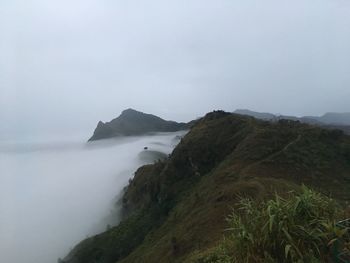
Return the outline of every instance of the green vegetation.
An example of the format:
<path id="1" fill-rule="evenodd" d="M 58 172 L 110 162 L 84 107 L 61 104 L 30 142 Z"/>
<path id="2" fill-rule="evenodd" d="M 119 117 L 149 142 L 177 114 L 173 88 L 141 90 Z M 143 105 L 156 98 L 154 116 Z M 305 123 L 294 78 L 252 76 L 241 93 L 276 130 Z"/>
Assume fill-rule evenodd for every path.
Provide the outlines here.
<path id="1" fill-rule="evenodd" d="M 323 195 L 330 196 L 342 207 L 347 205 L 350 200 L 350 137 L 338 131 L 325 130 L 318 127 L 287 120 L 272 123 L 221 111 L 217 111 L 208 114 L 196 123 L 175 149 L 169 158 L 151 165 L 146 165 L 138 170 L 126 189 L 122 200 L 123 204 L 124 220 L 120 225 L 79 244 L 64 261 L 68 263 L 163 262 L 191 262 L 196 257 L 205 262 L 230 262 L 234 256 L 238 261 L 250 245 L 252 255 L 257 244 L 240 242 L 242 247 L 238 253 L 233 248 L 239 245 L 237 239 L 234 243 L 232 236 L 237 235 L 235 231 L 224 231 L 228 226 L 225 220 L 231 214 L 230 227 L 238 219 L 242 220 L 242 225 L 254 234 L 267 238 L 270 230 L 282 243 L 273 252 L 273 244 L 263 243 L 268 254 L 256 252 L 255 256 L 263 260 L 269 256 L 278 261 L 284 254 L 289 261 L 299 255 L 298 251 L 309 253 L 309 249 L 315 246 L 311 244 L 307 246 L 285 241 L 287 236 L 279 233 L 275 228 L 281 224 L 294 224 L 305 227 L 306 231 L 316 231 L 314 237 L 308 236 L 308 241 L 319 242 L 317 229 L 321 226 L 308 220 L 332 221 L 337 215 L 330 215 L 325 204 L 332 202 Z M 257 217 L 252 219 L 262 226 L 269 215 L 266 207 L 273 207 L 274 223 L 269 227 L 259 230 L 244 220 L 244 208 L 237 209 L 243 205 L 252 205 L 264 218 Z M 309 216 L 302 217 L 302 205 L 311 204 L 302 199 L 299 203 L 300 207 L 293 212 L 291 208 L 298 198 L 306 198 L 307 194 L 313 206 Z M 289 192 L 299 193 L 303 184 L 319 193 L 304 191 L 302 195 L 293 197 Z M 307 255 L 316 257 L 320 261 L 325 254 L 320 246 L 320 254 L 315 251 Z M 290 237 L 298 241 L 299 231 Z M 221 240 L 225 232 L 228 235 L 225 242 Z M 278 204 L 284 206 L 280 215 Z M 232 207 L 236 207 L 236 213 L 232 216 Z M 288 220 L 283 221 L 284 215 L 291 216 Z M 97 260 L 95 251 L 99 251 Z M 312 225 L 305 225 L 306 220 Z M 308 233 L 302 233 L 304 238 Z M 253 242 L 263 242 L 259 239 Z"/>
<path id="2" fill-rule="evenodd" d="M 343 229 L 338 227 L 335 222 L 342 216 L 341 211 L 335 201 L 311 190 L 303 186 L 301 194 L 291 193 L 288 198 L 283 198 L 277 195 L 271 200 L 264 202 L 259 202 L 249 199 L 242 199 L 237 205 L 237 209 L 229 216 L 228 221 L 230 227 L 225 239 L 215 250 L 210 252 L 206 255 L 203 255 L 192 261 L 197 262 L 230 262 L 282 262 L 291 263 L 298 262 L 302 263 L 323 262 L 330 262 L 332 255 L 332 247 L 336 242 L 340 243 L 347 234 L 348 229 Z M 348 249 L 343 245 L 340 250 Z"/>
<path id="3" fill-rule="evenodd" d="M 160 220 L 159 213 L 155 208 L 151 211 L 147 211 L 143 210 L 132 215 L 126 220 L 122 222 L 116 227 L 108 229 L 107 231 L 101 234 L 85 240 L 75 248 L 74 255 L 70 255 L 64 260 L 75 262 L 113 262 L 128 255 L 133 249 L 141 243 L 148 232 L 159 224 Z"/>

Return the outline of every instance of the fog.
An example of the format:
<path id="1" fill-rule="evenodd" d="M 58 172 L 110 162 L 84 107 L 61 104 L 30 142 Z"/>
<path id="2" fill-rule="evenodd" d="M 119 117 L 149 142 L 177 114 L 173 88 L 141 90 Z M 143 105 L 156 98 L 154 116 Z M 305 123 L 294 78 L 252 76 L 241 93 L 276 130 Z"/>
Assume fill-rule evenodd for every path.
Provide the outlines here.
<path id="1" fill-rule="evenodd" d="M 50 263 L 65 255 L 71 247 L 87 235 L 105 228 L 116 196 L 138 166 L 153 159 L 138 153 L 147 145 L 156 150 L 171 152 L 173 134 L 120 139 L 88 146 L 84 143 L 91 135 L 99 120 L 108 121 L 118 116 L 123 109 L 131 108 L 176 121 L 190 121 L 214 109 L 233 111 L 238 108 L 288 115 L 320 115 L 326 112 L 350 112 L 350 0 L 147 0 L 0 0 L 0 262 L 13 263 Z"/>
<path id="2" fill-rule="evenodd" d="M 94 129 L 98 120 L 107 121 L 115 117 L 124 109 L 130 107 L 178 121 L 188 121 L 214 109 L 234 110 L 240 108 L 290 115 L 319 115 L 329 111 L 350 111 L 348 100 L 350 96 L 350 2 L 346 0 L 264 0 L 168 0 L 130 0 L 126 1 L 116 0 L 1 0 L 0 5 L 0 118 L 1 122 L 0 133 L 2 137 L 19 137 L 31 134 L 51 133 L 64 134 Z"/>
<path id="3" fill-rule="evenodd" d="M 19 143 L 9 142 L 0 144 L 0 262 L 13 263 L 56 263 L 59 257 L 63 258 L 77 243 L 88 236 L 105 230 L 108 224 L 112 225 L 117 223 L 119 207 L 115 205 L 122 190 L 137 168 L 146 162 L 153 162 L 157 155 L 151 156 L 156 152 L 170 153 L 173 148 L 178 141 L 175 137 L 183 133 L 166 133 L 149 136 L 121 138 L 86 144 L 84 138 L 75 138 L 71 140 L 64 138 L 60 141 L 50 142 L 32 142 L 28 141 Z M 149 147 L 148 151 L 143 150 L 145 146 Z"/>

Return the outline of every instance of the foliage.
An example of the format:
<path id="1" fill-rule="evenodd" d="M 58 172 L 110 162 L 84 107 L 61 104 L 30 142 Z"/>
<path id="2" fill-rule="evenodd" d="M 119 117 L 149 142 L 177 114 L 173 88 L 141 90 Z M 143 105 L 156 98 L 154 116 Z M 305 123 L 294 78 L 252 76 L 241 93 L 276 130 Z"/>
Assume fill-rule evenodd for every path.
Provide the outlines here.
<path id="1" fill-rule="evenodd" d="M 85 240 L 74 249 L 74 258 L 73 262 L 95 263 L 96 262 L 113 263 L 129 254 L 137 246 L 142 243 L 147 233 L 160 224 L 161 218 L 159 215 L 159 209 L 155 208 L 147 210 L 143 210 L 137 213 L 130 215 L 127 219 L 123 221 L 116 227 L 111 228 L 105 232 L 101 234 Z M 71 255 L 68 255 L 64 262 L 71 262 Z"/>
<path id="2" fill-rule="evenodd" d="M 239 262 L 327 262 L 329 248 L 336 240 L 344 235 L 345 231 L 338 228 L 334 223 L 337 215 L 339 215 L 338 207 L 335 201 L 311 190 L 303 186 L 301 195 L 291 194 L 290 198 L 284 199 L 277 195 L 271 200 L 259 203 L 248 199 L 242 199 L 239 203 L 238 209 L 235 210 L 228 219 L 230 227 L 228 230 L 233 243 L 231 248 L 233 257 Z"/>
<path id="3" fill-rule="evenodd" d="M 214 248 L 204 252 L 200 253 L 194 254 L 189 260 L 190 263 L 232 263 L 235 261 L 234 260 L 228 253 L 227 245 L 225 241 L 224 240 L 221 244 Z"/>

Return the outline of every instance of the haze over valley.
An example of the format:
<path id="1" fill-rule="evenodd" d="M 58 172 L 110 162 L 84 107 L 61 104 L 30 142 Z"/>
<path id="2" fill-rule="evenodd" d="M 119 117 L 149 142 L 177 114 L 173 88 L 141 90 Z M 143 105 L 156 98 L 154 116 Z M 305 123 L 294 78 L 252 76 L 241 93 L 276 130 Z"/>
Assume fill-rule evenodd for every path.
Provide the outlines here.
<path id="1" fill-rule="evenodd" d="M 160 153 L 169 154 L 178 141 L 177 137 L 181 133 L 157 134 L 149 136 L 122 138 L 101 142 L 95 142 L 87 145 L 85 136 L 71 140 L 64 138 L 55 142 L 46 142 L 0 143 L 0 202 L 1 206 L 0 221 L 0 248 L 1 262 L 22 263 L 55 263 L 59 257 L 63 257 L 82 239 L 105 230 L 107 226 L 116 224 L 119 219 L 118 213 L 120 208 L 116 204 L 123 188 L 139 166 L 153 161 L 163 157 Z M 149 147 L 146 153 L 143 147 Z"/>

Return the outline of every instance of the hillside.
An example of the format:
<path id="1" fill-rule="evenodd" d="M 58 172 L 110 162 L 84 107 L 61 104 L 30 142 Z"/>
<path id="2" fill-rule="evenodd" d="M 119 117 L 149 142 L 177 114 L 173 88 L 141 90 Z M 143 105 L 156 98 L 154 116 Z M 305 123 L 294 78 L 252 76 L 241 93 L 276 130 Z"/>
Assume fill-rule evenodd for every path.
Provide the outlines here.
<path id="1" fill-rule="evenodd" d="M 88 141 L 92 141 L 120 136 L 124 136 L 139 135 L 146 134 L 152 132 L 173 132 L 181 130 L 189 129 L 189 124 L 183 123 L 179 123 L 172 121 L 168 121 L 164 120 L 159 117 L 150 114 L 146 114 L 132 109 L 127 109 L 122 112 L 120 116 L 116 118 L 109 122 L 104 123 L 100 121 L 97 126 L 92 137 Z"/>
<path id="2" fill-rule="evenodd" d="M 227 226 L 226 217 L 232 212 L 232 208 L 242 196 L 260 200 L 270 199 L 277 193 L 284 197 L 290 190 L 299 191 L 302 183 L 322 193 L 333 196 L 342 204 L 350 200 L 350 137 L 337 130 L 328 130 L 294 121 L 282 120 L 275 122 L 262 121 L 250 117 L 218 111 L 208 114 L 196 123 L 175 149 L 169 158 L 161 162 L 139 168 L 134 177 L 126 189 L 122 200 L 124 219 L 120 225 L 94 237 L 84 240 L 63 260 L 67 263 L 83 263 L 102 262 L 107 263 L 124 262 L 192 262 L 193 256 L 216 246 L 221 239 Z"/>

